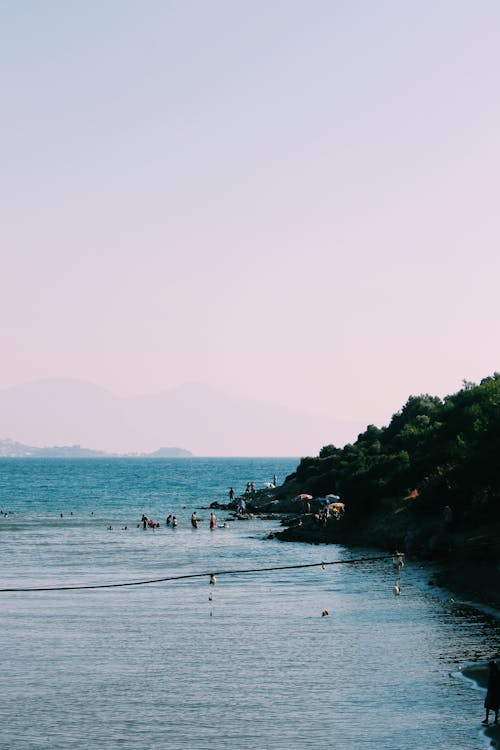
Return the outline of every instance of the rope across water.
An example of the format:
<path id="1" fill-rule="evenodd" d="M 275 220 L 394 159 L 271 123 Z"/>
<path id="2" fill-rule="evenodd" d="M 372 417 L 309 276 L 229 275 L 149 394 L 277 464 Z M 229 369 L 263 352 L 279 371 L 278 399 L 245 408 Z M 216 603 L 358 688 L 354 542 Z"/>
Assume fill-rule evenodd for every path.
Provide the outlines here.
<path id="1" fill-rule="evenodd" d="M 316 563 L 307 563 L 301 564 L 230 570 L 214 570 L 207 572 L 176 575 L 152 579 L 115 583 L 61 586 L 41 587 L 1 588 L 0 593 L 43 592 L 50 592 L 116 588 L 146 585 L 187 579 L 204 578 L 216 575 L 240 575 L 245 574 L 299 569 L 347 564 L 354 564 L 379 561 L 394 558 L 393 554 L 373 557 L 355 558 L 347 560 L 327 561 Z"/>

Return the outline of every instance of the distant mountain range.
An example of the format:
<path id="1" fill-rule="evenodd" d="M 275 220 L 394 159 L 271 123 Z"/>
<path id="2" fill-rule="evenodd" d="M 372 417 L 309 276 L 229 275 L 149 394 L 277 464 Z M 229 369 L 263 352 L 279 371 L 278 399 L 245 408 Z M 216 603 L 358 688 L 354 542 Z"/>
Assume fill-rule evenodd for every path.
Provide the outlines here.
<path id="1" fill-rule="evenodd" d="M 85 381 L 70 379 L 44 379 L 0 391 L 0 436 L 35 446 L 92 446 L 93 453 L 151 453 L 161 446 L 188 446 L 195 456 L 295 456 L 316 455 L 323 445 L 331 443 L 341 445 L 354 439 L 362 426 L 350 424 L 324 416 L 314 416 L 259 402 L 238 398 L 202 384 L 190 383 L 155 394 L 128 398 L 121 398 L 100 387 Z"/>
<path id="2" fill-rule="evenodd" d="M 123 454 L 112 453 L 84 448 L 79 445 L 40 447 L 31 446 L 9 439 L 0 439 L 0 458 L 24 457 L 43 458 L 88 458 L 111 457 L 142 457 L 147 458 L 188 457 L 194 455 L 186 450 L 178 448 L 163 447 L 151 453 L 147 453 L 139 454 L 135 453 Z"/>

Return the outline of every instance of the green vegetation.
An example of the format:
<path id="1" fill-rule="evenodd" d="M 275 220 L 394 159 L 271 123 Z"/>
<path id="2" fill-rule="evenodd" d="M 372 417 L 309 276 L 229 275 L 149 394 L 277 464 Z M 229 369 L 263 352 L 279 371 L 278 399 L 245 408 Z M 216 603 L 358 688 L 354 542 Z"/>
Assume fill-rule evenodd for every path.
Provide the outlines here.
<path id="1" fill-rule="evenodd" d="M 330 445 L 324 446 L 317 457 L 304 458 L 285 484 L 300 485 L 303 491 L 319 496 L 331 492 L 340 494 L 352 517 L 373 517 L 391 500 L 405 503 L 411 508 L 413 516 L 424 516 L 428 519 L 442 517 L 444 505 L 452 508 L 455 528 L 500 521 L 500 374 L 496 373 L 476 385 L 465 381 L 461 390 L 443 399 L 428 395 L 411 396 L 401 410 L 394 414 L 388 426 L 380 429 L 370 424 L 354 443 L 341 448 Z"/>
<path id="2" fill-rule="evenodd" d="M 347 508 L 342 520 L 321 524 L 312 513 L 303 515 L 276 536 L 282 540 L 315 543 L 336 543 L 404 551 L 412 558 L 432 559 L 440 562 L 439 571 L 429 585 L 444 585 L 462 596 L 500 608 L 498 578 L 500 571 L 500 374 L 496 373 L 476 385 L 466 381 L 460 391 L 443 399 L 428 395 L 412 396 L 386 427 L 380 428 L 370 425 L 354 442 L 341 449 L 331 445 L 324 446 L 317 457 L 303 458 L 296 470 L 277 491 L 276 500 L 290 513 L 296 505 L 291 499 L 299 493 L 321 496 L 332 492 L 340 495 Z"/>

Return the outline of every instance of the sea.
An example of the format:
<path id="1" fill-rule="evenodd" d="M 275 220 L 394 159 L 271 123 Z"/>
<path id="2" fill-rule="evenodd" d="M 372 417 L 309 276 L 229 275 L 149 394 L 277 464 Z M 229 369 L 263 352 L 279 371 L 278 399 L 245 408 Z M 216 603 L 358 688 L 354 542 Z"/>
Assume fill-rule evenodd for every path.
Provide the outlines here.
<path id="1" fill-rule="evenodd" d="M 226 510 L 216 510 L 218 528 L 209 530 L 210 503 L 227 503 L 230 486 L 240 495 L 250 481 L 260 489 L 276 475 L 280 484 L 299 462 L 295 458 L 47 459 L 0 459 L 0 655 L 0 750 L 119 750 L 182 749 L 199 750 L 436 750 L 444 746 L 458 750 L 478 750 L 489 745 L 481 730 L 484 692 L 462 676 L 463 668 L 499 652 L 500 622 L 495 612 L 481 610 L 433 585 L 434 567 L 410 558 L 398 574 L 382 550 L 281 542 L 271 536 L 281 523 L 272 517 L 237 520 Z M 141 515 L 157 520 L 160 527 L 143 529 Z M 179 519 L 176 529 L 164 525 L 169 513 Z M 200 528 L 192 528 L 189 517 L 196 509 Z M 400 597 L 393 594 L 396 578 L 402 587 Z"/>

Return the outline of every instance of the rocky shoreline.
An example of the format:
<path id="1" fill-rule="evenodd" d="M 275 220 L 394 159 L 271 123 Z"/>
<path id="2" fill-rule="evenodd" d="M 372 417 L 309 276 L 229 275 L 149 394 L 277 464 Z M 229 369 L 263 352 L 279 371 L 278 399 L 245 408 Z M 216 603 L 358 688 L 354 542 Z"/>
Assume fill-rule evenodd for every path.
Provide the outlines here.
<path id="1" fill-rule="evenodd" d="M 389 553 L 399 550 L 409 557 L 431 561 L 437 565 L 438 573 L 433 583 L 446 588 L 462 598 L 500 610 L 500 588 L 498 584 L 500 569 L 500 555 L 499 550 L 500 524 L 496 522 L 464 528 L 448 523 L 440 517 L 414 516 L 411 505 L 400 500 L 388 500 L 380 504 L 377 514 L 365 518 L 351 515 L 348 506 L 341 520 L 320 521 L 306 503 L 297 500 L 301 490 L 299 485 L 287 483 L 279 488 L 260 490 L 245 496 L 246 513 L 237 515 L 239 497 L 229 504 L 213 503 L 211 507 L 230 511 L 243 520 L 254 515 L 281 520 L 283 530 L 273 533 L 273 537 L 285 542 L 299 542 L 313 544 L 341 544 L 347 546 L 378 548 Z"/>

